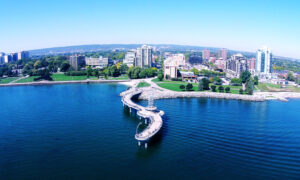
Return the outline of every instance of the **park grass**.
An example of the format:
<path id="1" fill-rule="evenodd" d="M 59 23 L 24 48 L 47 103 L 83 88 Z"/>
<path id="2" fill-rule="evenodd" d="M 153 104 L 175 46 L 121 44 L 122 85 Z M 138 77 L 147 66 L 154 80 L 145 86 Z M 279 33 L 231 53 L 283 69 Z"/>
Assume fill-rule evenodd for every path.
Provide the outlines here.
<path id="1" fill-rule="evenodd" d="M 288 90 L 292 90 L 291 91 L 300 93 L 300 87 L 297 87 L 289 85 L 287 87 Z"/>
<path id="2" fill-rule="evenodd" d="M 286 88 L 281 88 L 281 86 L 277 84 L 265 83 L 259 83 L 257 86 L 257 88 L 264 92 L 300 92 L 300 88 L 298 87 L 293 86 L 288 84 Z"/>
<path id="3" fill-rule="evenodd" d="M 72 81 L 85 80 L 89 78 L 86 76 L 67 76 L 64 74 L 52 74 L 51 76 L 54 82 L 55 81 Z"/>
<path id="4" fill-rule="evenodd" d="M 6 84 L 11 82 L 19 78 L 20 77 L 8 77 L 6 78 L 0 79 L 0 84 Z"/>
<path id="5" fill-rule="evenodd" d="M 108 80 L 128 80 L 129 79 L 128 75 L 122 75 L 118 77 L 108 77 Z"/>
<path id="6" fill-rule="evenodd" d="M 284 90 L 279 86 L 281 85 L 266 83 L 259 83 L 257 86 L 258 89 L 260 89 L 260 91 L 265 92 L 270 92 L 271 90 L 272 89 L 276 91 Z"/>
<path id="7" fill-rule="evenodd" d="M 23 79 L 19 79 L 21 80 L 16 81 L 16 83 L 23 83 L 34 82 L 34 78 L 40 77 L 38 76 L 31 76 Z"/>
<path id="8" fill-rule="evenodd" d="M 140 88 L 145 87 L 149 87 L 151 85 L 149 83 L 145 82 L 140 82 L 137 87 Z"/>
<path id="9" fill-rule="evenodd" d="M 180 90 L 180 85 L 184 85 L 185 87 L 188 83 L 189 82 L 175 81 L 169 81 L 165 80 L 161 81 L 153 79 L 152 81 L 154 82 L 160 87 L 170 90 L 179 92 L 186 91 L 181 89 Z M 243 86 L 238 86 L 222 85 L 224 88 L 224 93 L 226 87 L 230 87 L 230 93 L 235 94 L 239 94 L 239 89 L 243 88 L 241 87 Z M 199 91 L 198 88 L 198 83 L 192 83 L 193 87 L 191 91 Z M 219 85 L 216 85 L 216 90 L 218 93 L 218 89 Z M 212 82 L 209 86 L 211 87 L 213 85 Z"/>

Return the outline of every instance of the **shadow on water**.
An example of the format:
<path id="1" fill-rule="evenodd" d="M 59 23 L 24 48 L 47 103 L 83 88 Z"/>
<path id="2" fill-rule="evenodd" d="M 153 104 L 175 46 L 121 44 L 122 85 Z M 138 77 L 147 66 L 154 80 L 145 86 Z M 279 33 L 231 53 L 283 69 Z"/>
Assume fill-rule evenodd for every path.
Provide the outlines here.
<path id="1" fill-rule="evenodd" d="M 139 147 L 136 153 L 137 158 L 146 158 L 150 157 L 154 154 L 158 152 L 161 148 L 162 141 L 164 136 L 166 135 L 168 130 L 168 126 L 167 122 L 169 118 L 165 115 L 163 117 L 163 121 L 164 123 L 162 128 L 156 135 L 152 137 L 148 143 L 148 148 L 146 149 L 143 144 Z"/>

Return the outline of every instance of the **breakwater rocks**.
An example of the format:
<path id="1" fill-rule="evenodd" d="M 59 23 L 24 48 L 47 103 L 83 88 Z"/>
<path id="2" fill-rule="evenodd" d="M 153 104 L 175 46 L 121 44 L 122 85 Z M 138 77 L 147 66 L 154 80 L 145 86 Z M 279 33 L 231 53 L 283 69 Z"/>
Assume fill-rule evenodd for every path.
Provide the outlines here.
<path id="1" fill-rule="evenodd" d="M 226 93 L 206 92 L 181 92 L 167 91 L 163 91 L 159 89 L 153 88 L 144 88 L 139 98 L 139 99 L 146 100 L 148 99 L 149 95 L 153 95 L 153 99 L 159 99 L 178 98 L 211 98 L 230 99 L 238 100 L 255 101 L 264 101 L 267 99 L 262 95 L 250 95 L 230 94 Z"/>

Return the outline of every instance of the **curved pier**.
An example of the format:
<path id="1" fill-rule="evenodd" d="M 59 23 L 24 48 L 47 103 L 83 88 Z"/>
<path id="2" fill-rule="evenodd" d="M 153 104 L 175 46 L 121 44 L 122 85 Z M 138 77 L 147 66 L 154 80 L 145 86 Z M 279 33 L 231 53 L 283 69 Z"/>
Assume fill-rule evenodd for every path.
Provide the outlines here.
<path id="1" fill-rule="evenodd" d="M 132 99 L 133 97 L 142 93 L 144 91 L 141 89 L 136 88 L 132 88 L 128 90 L 121 93 L 123 105 L 125 105 L 129 107 L 131 113 L 133 109 L 134 110 L 137 111 L 137 115 L 141 118 L 145 118 L 145 120 L 146 124 L 148 119 L 149 121 L 148 127 L 141 132 L 135 135 L 135 139 L 139 141 L 139 146 L 141 142 L 145 142 L 149 141 L 161 128 L 163 123 L 161 115 L 162 116 L 164 114 L 163 110 L 158 112 L 149 110 L 145 107 L 139 105 L 133 102 Z M 146 142 L 145 147 L 147 147 L 147 143 Z"/>

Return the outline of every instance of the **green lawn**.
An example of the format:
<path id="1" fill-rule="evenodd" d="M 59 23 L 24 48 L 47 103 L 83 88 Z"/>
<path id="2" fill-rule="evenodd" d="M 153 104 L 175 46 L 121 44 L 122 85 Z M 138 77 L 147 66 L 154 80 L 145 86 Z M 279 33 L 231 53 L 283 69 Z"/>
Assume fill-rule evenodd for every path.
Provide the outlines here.
<path id="1" fill-rule="evenodd" d="M 51 76 L 54 82 L 55 81 L 71 81 L 75 80 L 73 81 L 80 80 L 84 80 L 88 79 L 87 76 L 67 76 L 63 74 L 52 74 Z M 93 77 L 90 77 L 91 80 Z"/>
<path id="2" fill-rule="evenodd" d="M 277 84 L 263 83 L 259 83 L 256 87 L 262 91 L 265 92 L 278 92 L 283 91 L 281 92 L 289 91 L 296 92 L 300 92 L 300 88 L 298 87 L 296 87 L 289 85 L 288 84 L 286 88 L 281 88 L 281 86 Z"/>
<path id="3" fill-rule="evenodd" d="M 174 91 L 176 91 L 181 92 L 180 85 L 185 85 L 185 87 L 188 83 L 187 82 L 177 81 L 169 81 L 163 80 L 165 81 L 159 81 L 155 79 L 151 81 L 158 83 L 157 84 L 157 85 L 163 88 L 168 89 Z M 239 94 L 239 89 L 243 88 L 241 87 L 243 86 L 237 86 L 223 85 L 224 89 L 227 87 L 230 87 L 230 93 L 235 94 Z M 198 83 L 192 83 L 193 87 L 192 91 L 198 91 Z M 216 89 L 218 93 L 218 88 L 219 86 L 217 84 Z M 211 87 L 214 84 L 210 84 Z"/>
<path id="4" fill-rule="evenodd" d="M 108 80 L 128 80 L 128 78 L 129 80 L 128 75 L 122 75 L 118 77 L 108 77 Z"/>
<path id="5" fill-rule="evenodd" d="M 8 77 L 6 78 L 0 79 L 0 84 L 6 84 L 11 82 L 19 78 L 20 77 Z"/>
<path id="6" fill-rule="evenodd" d="M 40 77 L 38 76 L 31 76 L 17 81 L 15 82 L 17 83 L 22 83 L 33 82 L 34 80 L 34 78 Z"/>
<path id="7" fill-rule="evenodd" d="M 145 82 L 140 82 L 137 87 L 139 88 L 144 87 L 149 87 L 151 85 L 149 83 Z"/>
<path id="8" fill-rule="evenodd" d="M 269 91 L 272 89 L 276 91 L 284 90 L 279 86 L 281 85 L 266 83 L 259 83 L 257 86 L 257 88 L 264 92 L 268 92 Z"/>
<path id="9" fill-rule="evenodd" d="M 300 87 L 297 87 L 289 85 L 288 84 L 287 89 L 288 89 L 294 92 L 299 92 L 300 94 Z"/>

